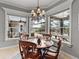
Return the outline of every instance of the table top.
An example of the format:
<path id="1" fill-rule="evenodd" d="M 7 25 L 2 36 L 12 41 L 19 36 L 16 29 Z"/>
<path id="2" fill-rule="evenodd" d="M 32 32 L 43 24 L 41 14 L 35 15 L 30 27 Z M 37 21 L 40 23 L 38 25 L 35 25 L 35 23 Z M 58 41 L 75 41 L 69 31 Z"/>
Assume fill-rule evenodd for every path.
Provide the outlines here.
<path id="1" fill-rule="evenodd" d="M 24 40 L 22 41 L 27 41 L 37 44 L 37 48 L 46 48 L 51 46 L 55 43 L 51 40 L 49 41 L 47 41 L 43 39 L 39 39 L 41 40 L 41 44 L 39 46 L 37 42 L 38 39 L 37 38 L 33 38 L 33 39 Z"/>

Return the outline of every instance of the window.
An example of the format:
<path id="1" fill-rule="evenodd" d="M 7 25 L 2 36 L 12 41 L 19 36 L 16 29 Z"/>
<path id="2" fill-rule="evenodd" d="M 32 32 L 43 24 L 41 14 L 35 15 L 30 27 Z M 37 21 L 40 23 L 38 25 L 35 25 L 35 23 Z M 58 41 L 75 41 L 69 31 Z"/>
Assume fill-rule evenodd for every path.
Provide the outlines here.
<path id="1" fill-rule="evenodd" d="M 53 19 L 55 20 L 51 19 L 51 32 L 53 35 L 57 35 L 60 31 L 60 22 L 61 21 L 57 20 Z"/>
<path id="2" fill-rule="evenodd" d="M 45 31 L 45 19 L 42 19 L 38 21 L 36 20 L 37 21 L 32 21 L 32 33 L 44 33 Z"/>
<path id="3" fill-rule="evenodd" d="M 24 32 L 25 32 L 26 19 L 25 17 L 16 16 L 10 15 L 8 15 L 8 39 L 18 39 L 19 37 L 19 33 Z"/>
<path id="4" fill-rule="evenodd" d="M 69 36 L 70 38 L 70 23 L 69 14 L 69 10 L 67 10 L 65 11 L 52 16 L 51 19 L 50 28 L 52 36 L 52 38 L 57 38 L 55 37 L 59 35 L 62 36 L 64 41 L 69 42 L 70 41 Z"/>
<path id="5" fill-rule="evenodd" d="M 69 31 L 70 21 L 68 20 L 64 20 L 63 23 L 63 35 L 68 36 L 69 36 Z"/>

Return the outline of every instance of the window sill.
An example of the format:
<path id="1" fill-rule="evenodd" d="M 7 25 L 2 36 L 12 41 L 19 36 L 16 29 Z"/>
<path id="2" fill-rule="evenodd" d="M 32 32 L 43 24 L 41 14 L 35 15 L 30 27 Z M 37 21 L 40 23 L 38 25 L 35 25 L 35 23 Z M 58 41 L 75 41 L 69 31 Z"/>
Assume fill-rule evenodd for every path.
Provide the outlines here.
<path id="1" fill-rule="evenodd" d="M 8 40 L 18 40 L 20 38 L 8 38 Z"/>
<path id="2" fill-rule="evenodd" d="M 71 43 L 66 41 L 62 41 L 62 44 L 66 44 L 67 46 L 71 48 L 72 46 L 72 44 Z M 55 42 L 58 42 L 58 40 L 54 38 L 51 39 Z"/>

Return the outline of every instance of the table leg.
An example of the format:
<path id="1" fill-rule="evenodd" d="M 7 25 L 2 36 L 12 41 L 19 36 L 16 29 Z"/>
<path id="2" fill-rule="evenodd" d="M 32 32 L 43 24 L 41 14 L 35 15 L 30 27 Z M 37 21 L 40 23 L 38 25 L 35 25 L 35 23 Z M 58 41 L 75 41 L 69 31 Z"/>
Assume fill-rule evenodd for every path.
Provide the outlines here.
<path id="1" fill-rule="evenodd" d="M 38 49 L 38 53 L 41 55 L 40 59 L 45 59 L 44 52 L 45 54 L 45 48 L 40 48 L 42 49 Z"/>

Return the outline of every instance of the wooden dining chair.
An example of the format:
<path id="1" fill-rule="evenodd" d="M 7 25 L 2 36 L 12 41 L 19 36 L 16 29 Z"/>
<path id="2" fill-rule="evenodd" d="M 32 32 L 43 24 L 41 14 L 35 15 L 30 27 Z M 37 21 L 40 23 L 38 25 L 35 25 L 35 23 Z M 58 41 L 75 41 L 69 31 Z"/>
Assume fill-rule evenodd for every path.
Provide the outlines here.
<path id="1" fill-rule="evenodd" d="M 44 39 L 49 40 L 50 40 L 51 36 L 50 34 L 45 33 L 41 34 L 43 35 Z"/>
<path id="2" fill-rule="evenodd" d="M 53 46 L 55 45 L 52 46 L 56 48 L 56 50 L 54 50 L 46 49 L 45 56 L 46 59 L 58 59 L 58 57 L 61 45 L 61 40 L 59 40 L 59 43 L 58 41 L 57 46 Z"/>
<path id="3" fill-rule="evenodd" d="M 24 40 L 28 39 L 29 36 L 30 35 L 25 32 L 22 33 L 20 33 L 20 40 Z"/>
<path id="4" fill-rule="evenodd" d="M 20 53 L 22 58 L 23 59 L 38 59 L 39 58 L 39 54 L 37 52 L 36 48 L 36 44 L 29 42 L 25 41 L 21 41 L 20 39 L 19 44 Z"/>

